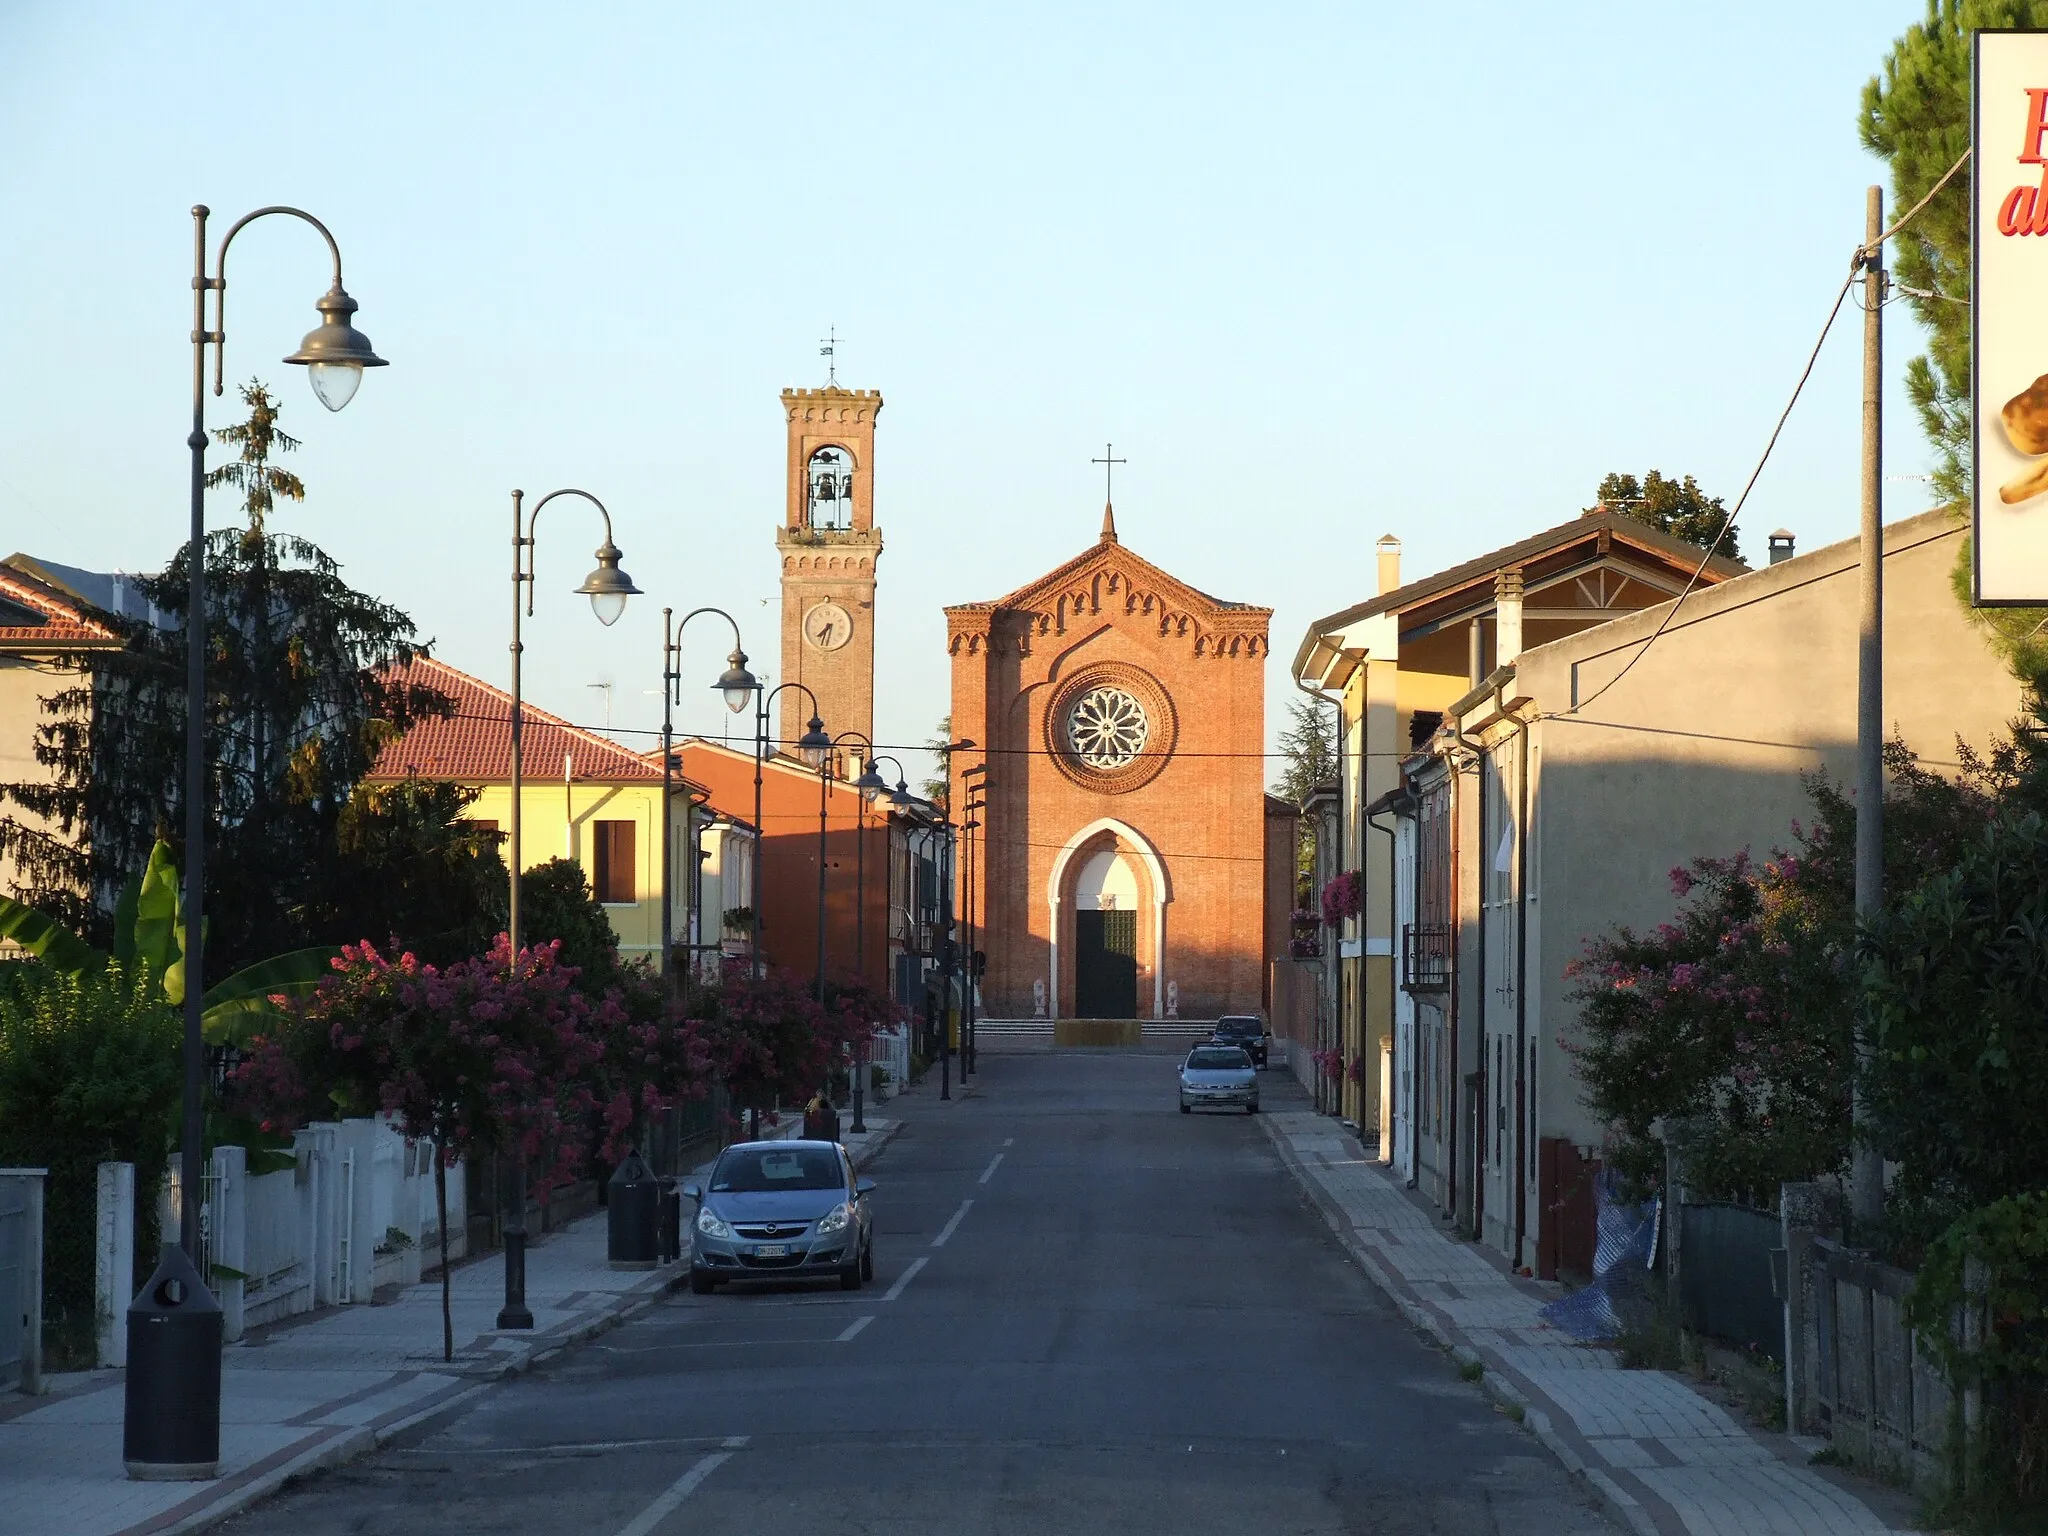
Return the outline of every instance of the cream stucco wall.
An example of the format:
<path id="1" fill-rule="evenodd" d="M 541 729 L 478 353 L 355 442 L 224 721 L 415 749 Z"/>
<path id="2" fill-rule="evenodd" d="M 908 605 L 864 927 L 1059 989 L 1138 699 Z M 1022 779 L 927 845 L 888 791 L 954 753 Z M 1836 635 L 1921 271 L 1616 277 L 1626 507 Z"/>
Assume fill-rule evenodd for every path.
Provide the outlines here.
<path id="1" fill-rule="evenodd" d="M 71 678 L 46 663 L 25 657 L 0 656 L 0 783 L 49 782 L 51 771 L 35 760 L 34 749 L 36 731 L 44 719 L 41 704 L 43 697 L 70 683 Z M 0 893 L 11 892 L 17 880 L 13 859 L 0 854 Z M 38 820 L 18 806 L 9 805 L 3 812 L 31 825 Z"/>
<path id="2" fill-rule="evenodd" d="M 612 784 L 539 780 L 522 780 L 521 865 L 529 869 L 556 857 L 571 857 L 582 865 L 587 879 L 594 879 L 594 821 L 625 820 L 634 822 L 635 902 L 604 905 L 623 954 L 655 956 L 660 946 L 661 845 L 657 835 L 661 789 L 660 784 Z M 678 789 L 670 820 L 675 853 L 674 933 L 679 942 L 687 939 L 687 798 Z M 483 786 L 481 796 L 465 813 L 472 819 L 494 822 L 500 832 L 510 832 L 510 785 L 500 783 Z"/>
<path id="3" fill-rule="evenodd" d="M 1857 550 L 1853 540 L 1763 569 L 1688 598 L 1675 622 L 1614 686 L 1594 697 L 1637 653 L 1668 610 L 1661 606 L 1521 655 L 1508 694 L 1530 700 L 1532 823 L 1528 876 L 1529 1037 L 1539 1042 L 1537 1134 L 1596 1144 L 1600 1138 L 1555 1039 L 1574 1019 L 1564 970 L 1589 937 L 1620 925 L 1653 926 L 1673 914 L 1669 870 L 1700 855 L 1726 855 L 1746 847 L 1759 856 L 1790 841 L 1793 821 L 1811 814 L 1800 776 L 1820 768 L 1844 784 L 1853 780 L 1856 698 Z M 1963 532 L 1938 511 L 1896 523 L 1885 531 L 1884 719 L 1929 766 L 1954 766 L 1956 737 L 1981 750 L 2005 731 L 2020 709 L 2020 690 L 1958 604 L 1949 582 Z"/>

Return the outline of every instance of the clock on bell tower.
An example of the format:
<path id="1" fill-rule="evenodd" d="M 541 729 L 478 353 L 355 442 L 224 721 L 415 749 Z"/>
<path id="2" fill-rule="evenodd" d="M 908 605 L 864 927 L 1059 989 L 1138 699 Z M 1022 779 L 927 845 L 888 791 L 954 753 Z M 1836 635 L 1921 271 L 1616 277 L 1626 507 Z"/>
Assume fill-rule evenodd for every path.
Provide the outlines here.
<path id="1" fill-rule="evenodd" d="M 873 521 L 873 448 L 875 421 L 883 402 L 878 390 L 848 390 L 835 384 L 819 389 L 785 389 L 781 396 L 787 423 L 786 516 L 776 540 L 782 569 L 781 682 L 800 682 L 815 693 L 826 731 L 836 738 L 849 730 L 873 738 L 875 585 L 882 538 Z M 778 727 L 780 750 L 790 751 L 807 726 L 811 706 L 798 689 L 782 693 Z"/>

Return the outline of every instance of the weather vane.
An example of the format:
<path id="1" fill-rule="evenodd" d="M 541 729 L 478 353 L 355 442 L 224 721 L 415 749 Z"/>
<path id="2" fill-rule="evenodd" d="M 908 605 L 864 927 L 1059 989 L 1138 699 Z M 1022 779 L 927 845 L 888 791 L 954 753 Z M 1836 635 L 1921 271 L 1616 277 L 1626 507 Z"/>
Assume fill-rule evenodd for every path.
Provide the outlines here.
<path id="1" fill-rule="evenodd" d="M 1113 469 L 1115 465 L 1127 463 L 1127 459 L 1113 457 L 1113 444 L 1106 442 L 1104 457 L 1091 459 L 1090 463 L 1099 463 L 1105 467 L 1105 503 L 1113 502 L 1112 485 Z"/>
<path id="2" fill-rule="evenodd" d="M 836 387 L 836 326 L 828 327 L 828 337 L 821 340 L 820 347 L 820 355 L 828 361 L 828 387 Z"/>

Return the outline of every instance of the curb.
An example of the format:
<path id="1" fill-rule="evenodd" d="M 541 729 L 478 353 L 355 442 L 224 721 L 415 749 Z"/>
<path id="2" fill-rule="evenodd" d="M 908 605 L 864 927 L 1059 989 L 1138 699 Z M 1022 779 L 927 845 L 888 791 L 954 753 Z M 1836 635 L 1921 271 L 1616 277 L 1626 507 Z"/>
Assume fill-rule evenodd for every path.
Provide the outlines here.
<path id="1" fill-rule="evenodd" d="M 1401 1287 L 1368 1246 L 1362 1243 L 1340 1207 L 1300 1160 L 1283 1133 L 1268 1116 L 1260 1116 L 1262 1128 L 1288 1170 L 1320 1212 L 1345 1251 L 1393 1304 L 1404 1320 L 1447 1353 L 1459 1367 L 1461 1376 L 1476 1369 L 1479 1374 L 1472 1380 L 1483 1396 L 1521 1423 L 1569 1473 L 1596 1493 L 1608 1512 L 1640 1536 L 1663 1536 L 1659 1527 L 1644 1504 L 1620 1486 L 1604 1470 L 1589 1465 L 1527 1394 L 1492 1370 L 1477 1351 L 1431 1313 L 1402 1294 Z"/>
<path id="2" fill-rule="evenodd" d="M 226 1492 L 216 1501 L 165 1527 L 153 1524 L 163 1516 L 151 1517 L 130 1530 L 148 1529 L 150 1536 L 190 1536 L 213 1528 L 268 1499 L 298 1479 L 344 1466 L 467 1406 L 498 1383 L 512 1380 L 644 1314 L 687 1281 L 688 1263 L 676 1263 L 671 1274 L 658 1274 L 641 1290 L 627 1293 L 617 1309 L 574 1325 L 542 1346 L 530 1349 L 479 1379 L 450 1378 L 452 1390 L 388 1422 L 347 1429 Z M 885 1131 L 869 1133 L 871 1140 L 852 1161 L 857 1170 L 871 1164 L 902 1130 L 905 1122 L 897 1117 Z"/>

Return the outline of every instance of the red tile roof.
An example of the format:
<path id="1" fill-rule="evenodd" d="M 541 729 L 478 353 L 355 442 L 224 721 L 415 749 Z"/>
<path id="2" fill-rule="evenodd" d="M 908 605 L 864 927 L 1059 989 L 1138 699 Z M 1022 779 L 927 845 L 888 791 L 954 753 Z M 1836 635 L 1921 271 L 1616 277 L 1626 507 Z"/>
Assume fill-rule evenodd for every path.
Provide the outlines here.
<path id="1" fill-rule="evenodd" d="M 386 672 L 390 679 L 430 687 L 452 698 L 455 707 L 451 717 L 425 719 L 383 750 L 369 778 L 384 781 L 415 777 L 470 783 L 505 782 L 510 780 L 510 694 L 441 662 L 424 657 Z M 652 762 L 606 738 L 523 702 L 522 777 L 529 783 L 559 776 L 566 752 L 576 780 L 603 782 L 661 782 L 659 756 Z"/>
<path id="2" fill-rule="evenodd" d="M 91 608 L 57 588 L 5 562 L 0 562 L 0 649 L 21 650 L 95 649 L 121 646 L 123 637 Z"/>

